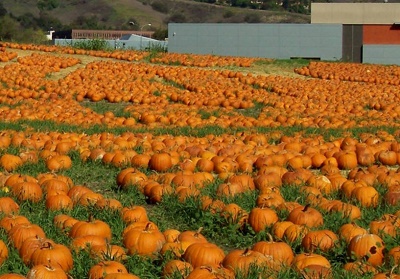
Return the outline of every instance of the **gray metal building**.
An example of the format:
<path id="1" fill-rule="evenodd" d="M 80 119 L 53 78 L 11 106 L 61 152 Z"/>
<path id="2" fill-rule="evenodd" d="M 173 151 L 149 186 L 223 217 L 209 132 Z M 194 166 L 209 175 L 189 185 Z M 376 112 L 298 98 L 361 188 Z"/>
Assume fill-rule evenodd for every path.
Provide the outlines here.
<path id="1" fill-rule="evenodd" d="M 307 58 L 329 60 L 340 60 L 342 57 L 342 24 L 230 24 L 184 24 L 172 23 L 168 25 L 168 51 L 179 53 L 210 54 L 232 56 L 276 58 L 280 59 L 299 58 Z"/>
<path id="2" fill-rule="evenodd" d="M 168 25 L 168 51 L 179 53 L 208 54 L 231 56 L 258 57 L 282 59 L 299 58 L 310 58 L 314 59 L 386 64 L 400 64 L 400 3 L 311 3 L 311 24 L 192 24 L 182 24 L 172 23 Z"/>

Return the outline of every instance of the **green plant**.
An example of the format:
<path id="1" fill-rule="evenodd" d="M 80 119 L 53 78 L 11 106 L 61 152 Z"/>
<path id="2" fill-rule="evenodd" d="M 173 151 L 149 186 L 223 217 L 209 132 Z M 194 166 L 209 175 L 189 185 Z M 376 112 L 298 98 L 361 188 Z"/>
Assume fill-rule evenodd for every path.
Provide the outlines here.
<path id="1" fill-rule="evenodd" d="M 83 39 L 79 39 L 71 41 L 71 46 L 75 48 L 87 50 L 111 50 L 111 48 L 108 44 L 106 40 L 102 39 L 89 39 L 91 40 Z"/>

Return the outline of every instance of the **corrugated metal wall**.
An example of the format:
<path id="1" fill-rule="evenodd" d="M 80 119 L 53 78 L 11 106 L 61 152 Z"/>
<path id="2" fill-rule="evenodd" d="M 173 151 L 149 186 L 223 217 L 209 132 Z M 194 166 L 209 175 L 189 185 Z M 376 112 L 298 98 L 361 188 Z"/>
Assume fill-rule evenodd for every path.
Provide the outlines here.
<path id="1" fill-rule="evenodd" d="M 366 63 L 382 64 L 393 65 L 400 65 L 400 26 L 392 24 L 386 24 L 384 25 L 363 25 L 363 62 Z"/>
<path id="2" fill-rule="evenodd" d="M 380 64 L 393 65 L 400 65 L 400 45 L 364 45 L 363 48 L 363 62 L 366 63 Z"/>
<path id="3" fill-rule="evenodd" d="M 363 25 L 343 25 L 343 52 L 342 60 L 349 62 L 362 62 L 362 55 L 363 33 Z"/>
<path id="4" fill-rule="evenodd" d="M 390 25 L 386 24 L 387 25 L 363 25 L 363 43 L 366 44 L 400 44 L 400 26 L 391 24 Z"/>
<path id="5" fill-rule="evenodd" d="M 340 60 L 342 57 L 342 24 L 186 24 L 170 23 L 168 26 L 168 51 L 178 53 L 209 54 L 231 56 L 258 57 L 282 59 L 297 58 L 312 58 L 326 60 Z"/>

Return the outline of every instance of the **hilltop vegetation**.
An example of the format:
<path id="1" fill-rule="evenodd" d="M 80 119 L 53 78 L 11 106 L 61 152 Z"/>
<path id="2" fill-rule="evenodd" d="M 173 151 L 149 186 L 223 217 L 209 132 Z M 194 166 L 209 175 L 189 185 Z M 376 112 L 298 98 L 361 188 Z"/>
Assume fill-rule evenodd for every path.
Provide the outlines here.
<path id="1" fill-rule="evenodd" d="M 66 0 L 2 0 L 0 4 L 0 39 L 5 40 L 28 41 L 34 41 L 41 35 L 39 31 L 46 32 L 51 27 L 57 30 L 73 28 L 84 29 L 101 29 L 126 30 L 130 29 L 137 30 L 145 24 L 151 23 L 152 30 L 160 32 L 167 29 L 168 23 L 175 22 L 212 23 L 239 23 L 243 22 L 254 23 L 310 23 L 310 15 L 286 12 L 280 5 L 270 6 L 265 6 L 255 9 L 244 4 L 244 2 L 237 1 L 233 4 L 225 3 L 216 4 L 217 1 L 206 1 L 209 3 L 187 0 Z M 134 26 L 128 23 L 135 22 Z"/>

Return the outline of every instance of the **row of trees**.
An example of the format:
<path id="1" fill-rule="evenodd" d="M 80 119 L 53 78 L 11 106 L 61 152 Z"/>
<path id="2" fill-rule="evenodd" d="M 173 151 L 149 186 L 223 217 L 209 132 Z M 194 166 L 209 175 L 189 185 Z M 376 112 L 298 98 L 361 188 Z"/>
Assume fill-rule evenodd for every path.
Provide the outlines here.
<path id="1" fill-rule="evenodd" d="M 285 10 L 289 12 L 293 12 L 306 14 L 310 13 L 311 0 L 194 0 L 198 2 L 203 2 L 213 4 L 225 5 L 230 6 L 236 7 L 256 9 L 269 10 L 276 10 L 281 9 Z"/>

